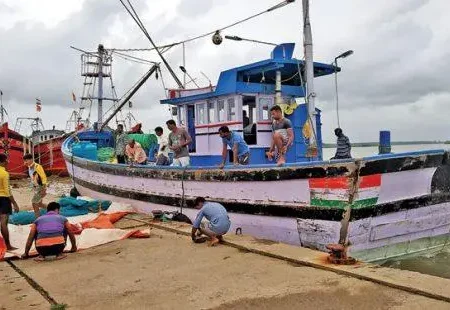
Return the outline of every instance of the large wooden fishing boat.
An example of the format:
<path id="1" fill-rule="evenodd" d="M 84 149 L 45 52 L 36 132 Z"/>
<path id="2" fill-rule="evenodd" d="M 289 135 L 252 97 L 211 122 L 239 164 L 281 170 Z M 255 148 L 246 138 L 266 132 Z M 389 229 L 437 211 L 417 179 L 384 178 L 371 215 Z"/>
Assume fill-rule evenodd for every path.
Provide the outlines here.
<path id="1" fill-rule="evenodd" d="M 27 170 L 23 162 L 23 154 L 27 151 L 29 147 L 29 140 L 17 132 L 9 128 L 8 123 L 6 122 L 1 125 L 0 130 L 0 153 L 6 154 L 8 157 L 8 161 L 7 170 L 9 171 L 10 177 L 14 179 L 28 177 Z"/>
<path id="2" fill-rule="evenodd" d="M 186 127 L 194 141 L 189 147 L 191 164 L 188 168 L 144 166 L 137 167 L 99 162 L 76 156 L 72 152 L 72 146 L 79 140 L 95 142 L 100 146 L 113 146 L 112 136 L 104 132 L 85 132 L 69 138 L 63 143 L 63 154 L 70 173 L 79 191 L 84 195 L 129 202 L 140 211 L 149 212 L 155 209 L 177 210 L 183 205 L 183 212 L 193 220 L 197 211 L 191 207 L 193 199 L 198 195 L 222 203 L 230 213 L 233 231 L 240 228 L 243 233 L 266 239 L 324 250 L 327 244 L 339 243 L 347 247 L 352 256 L 368 261 L 377 261 L 400 256 L 444 248 L 450 242 L 450 168 L 449 153 L 443 150 L 377 155 L 365 158 L 342 160 L 327 160 L 322 158 L 321 111 L 315 108 L 313 78 L 341 71 L 335 66 L 312 62 L 312 44 L 307 1 L 304 0 L 305 42 L 305 61 L 293 58 L 294 44 L 282 44 L 275 47 L 269 59 L 222 71 L 216 87 L 197 89 L 196 93 L 181 91 L 173 91 L 170 98 L 160 102 L 172 106 L 179 124 Z M 295 135 L 294 146 L 288 150 L 286 165 L 278 167 L 265 156 L 271 142 L 271 122 L 269 110 L 275 104 L 279 104 L 293 125 Z M 221 160 L 222 141 L 218 135 L 218 128 L 224 125 L 243 135 L 250 148 L 250 165 L 234 167 L 230 164 L 223 169 L 217 167 Z M 99 48 L 99 59 L 108 59 L 101 56 L 103 50 Z M 249 118 L 244 120 L 243 110 Z"/>

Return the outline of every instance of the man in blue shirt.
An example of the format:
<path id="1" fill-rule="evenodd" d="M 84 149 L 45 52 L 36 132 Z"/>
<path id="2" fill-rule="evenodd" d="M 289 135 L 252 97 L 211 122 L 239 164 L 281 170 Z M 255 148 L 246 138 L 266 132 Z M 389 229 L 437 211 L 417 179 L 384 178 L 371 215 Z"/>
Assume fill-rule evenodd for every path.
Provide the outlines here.
<path id="1" fill-rule="evenodd" d="M 228 153 L 227 146 L 232 150 L 233 156 L 233 165 L 249 165 L 249 148 L 242 136 L 235 132 L 229 130 L 228 126 L 223 126 L 219 128 L 219 135 L 222 139 L 223 144 L 222 157 L 222 162 L 219 167 L 222 169 L 225 165 Z"/>
<path id="2" fill-rule="evenodd" d="M 193 224 L 191 235 L 193 241 L 197 243 L 202 242 L 201 235 L 206 235 L 210 240 L 210 246 L 214 246 L 222 240 L 222 236 L 227 233 L 230 227 L 231 223 L 228 216 L 226 209 L 220 204 L 215 202 L 206 202 L 205 198 L 201 197 L 197 197 L 194 203 L 196 208 L 200 210 Z M 204 217 L 209 221 L 207 224 L 201 222 Z"/>

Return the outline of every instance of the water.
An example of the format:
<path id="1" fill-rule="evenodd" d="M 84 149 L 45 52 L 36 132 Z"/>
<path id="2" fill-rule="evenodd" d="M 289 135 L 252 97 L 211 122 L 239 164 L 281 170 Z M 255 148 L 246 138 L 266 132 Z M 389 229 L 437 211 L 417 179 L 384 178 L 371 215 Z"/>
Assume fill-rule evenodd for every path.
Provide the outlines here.
<path id="1" fill-rule="evenodd" d="M 450 279 L 450 254 L 449 250 L 432 254 L 425 254 L 416 257 L 389 261 L 385 262 L 383 266 L 407 270 L 414 271 L 422 273 Z M 392 152 L 396 153 L 416 151 L 442 149 L 450 149 L 450 144 L 422 144 L 420 145 L 396 145 L 392 147 Z M 351 149 L 353 158 L 359 158 L 374 155 L 378 153 L 378 147 L 355 147 Z M 328 159 L 334 156 L 335 150 L 336 149 L 330 148 L 323 149 L 324 159 Z"/>

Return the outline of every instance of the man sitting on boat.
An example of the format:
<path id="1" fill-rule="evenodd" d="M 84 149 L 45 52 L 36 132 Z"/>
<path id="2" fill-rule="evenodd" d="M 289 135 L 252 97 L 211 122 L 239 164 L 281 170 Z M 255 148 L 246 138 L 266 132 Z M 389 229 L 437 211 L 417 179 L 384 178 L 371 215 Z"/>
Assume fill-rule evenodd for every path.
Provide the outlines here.
<path id="1" fill-rule="evenodd" d="M 159 142 L 158 140 L 159 147 L 158 152 L 156 155 L 156 165 L 162 165 L 162 166 L 171 164 L 170 163 L 168 153 L 169 152 L 169 148 L 167 139 L 163 136 L 163 128 L 161 127 L 156 127 L 155 130 L 155 134 L 157 135 Z"/>
<path id="2" fill-rule="evenodd" d="M 12 206 L 14 206 L 14 211 L 18 213 L 19 208 L 12 194 L 9 183 L 10 179 L 9 173 L 6 171 L 7 159 L 7 155 L 3 154 L 0 154 L 0 224 L 1 234 L 5 242 L 6 248 L 8 251 L 18 249 L 11 245 L 9 235 L 8 225 L 9 217 L 13 212 Z"/>
<path id="3" fill-rule="evenodd" d="M 29 252 L 34 240 L 35 242 L 36 250 L 39 254 L 38 261 L 44 260 L 46 256 L 54 256 L 58 259 L 64 258 L 63 252 L 66 245 L 67 234 L 69 237 L 72 245 L 71 252 L 76 252 L 77 249 L 75 235 L 71 232 L 67 218 L 59 214 L 60 206 L 58 202 L 50 202 L 47 207 L 47 213 L 38 218 L 31 226 L 31 228 L 25 248 L 25 253 L 21 256 L 26 259 L 29 255 Z"/>
<path id="4" fill-rule="evenodd" d="M 275 148 L 277 149 L 277 165 L 279 166 L 283 165 L 286 161 L 285 156 L 288 148 L 292 146 L 294 139 L 294 134 L 291 121 L 283 116 L 280 106 L 274 105 L 270 110 L 273 121 L 272 125 L 272 129 L 273 135 L 270 149 L 266 154 L 269 160 L 273 160 Z"/>
<path id="5" fill-rule="evenodd" d="M 342 129 L 340 128 L 336 128 L 334 132 L 337 137 L 337 147 L 335 155 L 332 159 L 345 159 L 352 158 L 351 155 L 351 145 L 348 137 L 344 135 Z"/>
<path id="6" fill-rule="evenodd" d="M 232 150 L 233 156 L 233 165 L 249 165 L 249 148 L 247 144 L 244 140 L 242 136 L 236 132 L 232 131 L 231 132 L 227 126 L 223 126 L 219 128 L 219 135 L 222 139 L 223 144 L 222 155 L 222 162 L 219 167 L 222 169 L 225 165 L 227 157 L 228 152 L 227 145 Z"/>
<path id="7" fill-rule="evenodd" d="M 173 151 L 174 155 L 173 166 L 186 167 L 190 165 L 190 160 L 188 146 L 192 141 L 192 139 L 188 132 L 183 128 L 177 127 L 174 120 L 167 120 L 166 124 L 168 128 L 171 132 L 169 135 L 169 149 Z"/>
<path id="8" fill-rule="evenodd" d="M 145 152 L 141 145 L 133 139 L 132 138 L 126 146 L 126 153 L 128 160 L 131 165 L 136 164 L 141 165 L 145 165 L 147 162 L 147 157 Z"/>
<path id="9" fill-rule="evenodd" d="M 127 141 L 127 136 L 125 132 L 122 124 L 119 124 L 117 127 L 115 141 L 115 154 L 117 159 L 117 163 L 121 164 L 125 164 L 126 163 L 125 158 L 125 152 Z"/>
<path id="10" fill-rule="evenodd" d="M 193 224 L 191 235 L 192 240 L 197 243 L 200 242 L 202 234 L 210 238 L 210 246 L 214 246 L 222 240 L 222 236 L 227 233 L 231 225 L 226 209 L 221 204 L 214 202 L 206 202 L 205 197 L 197 197 L 194 202 L 196 208 L 200 210 Z M 206 217 L 207 223 L 201 221 Z"/>
<path id="11" fill-rule="evenodd" d="M 43 199 L 46 195 L 47 181 L 47 177 L 43 168 L 40 164 L 34 162 L 32 154 L 25 154 L 23 158 L 25 164 L 28 168 L 29 175 L 30 177 L 34 192 L 32 199 L 32 204 L 36 220 L 40 215 L 40 209 L 44 209 Z"/>

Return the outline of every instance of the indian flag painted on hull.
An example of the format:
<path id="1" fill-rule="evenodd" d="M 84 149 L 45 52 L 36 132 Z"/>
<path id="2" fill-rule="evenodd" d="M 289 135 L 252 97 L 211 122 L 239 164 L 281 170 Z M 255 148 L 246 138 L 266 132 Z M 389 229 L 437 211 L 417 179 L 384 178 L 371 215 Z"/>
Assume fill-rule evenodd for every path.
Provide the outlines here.
<path id="1" fill-rule="evenodd" d="M 347 177 L 333 177 L 329 178 L 309 179 L 310 195 L 310 205 L 318 207 L 325 207 L 344 208 L 348 206 L 351 184 L 352 180 Z M 381 174 L 377 174 L 373 175 L 360 177 L 358 189 L 353 203 L 351 208 L 362 208 L 371 206 L 376 204 L 378 199 L 381 183 Z"/>

